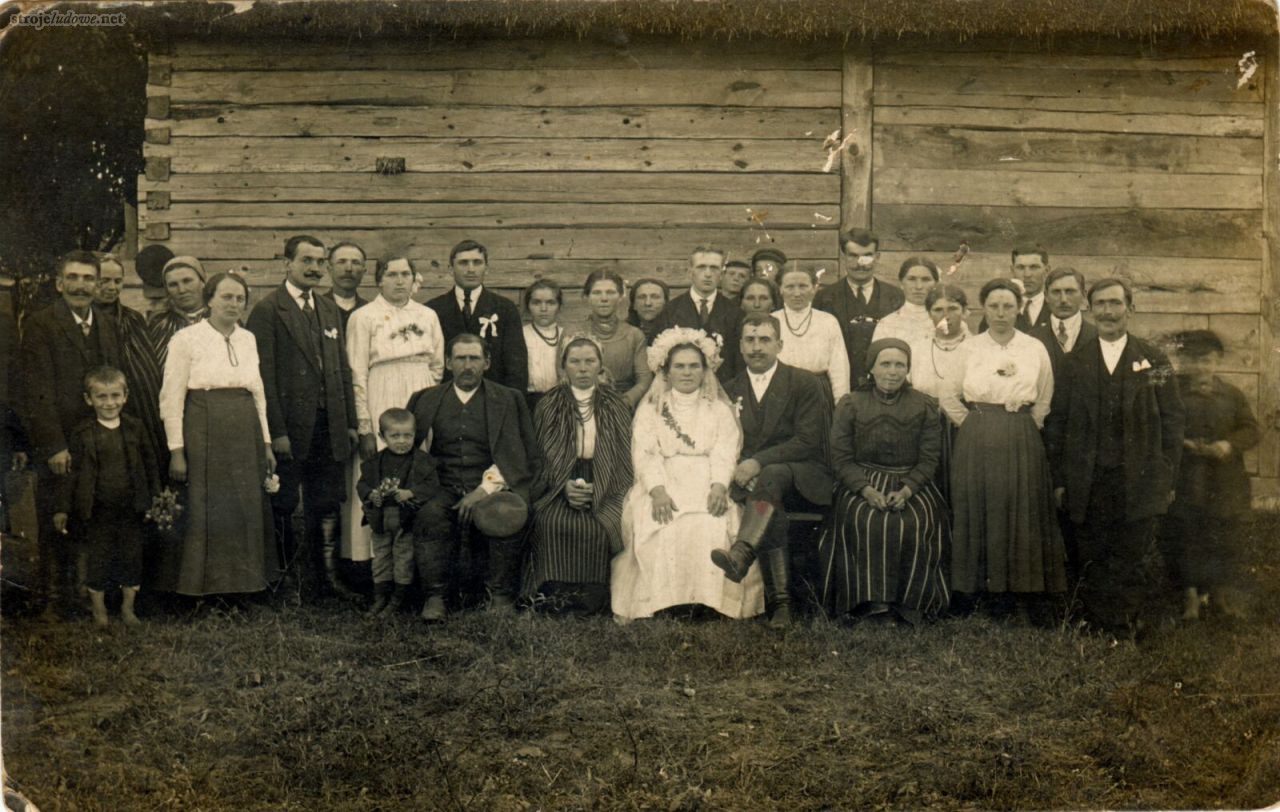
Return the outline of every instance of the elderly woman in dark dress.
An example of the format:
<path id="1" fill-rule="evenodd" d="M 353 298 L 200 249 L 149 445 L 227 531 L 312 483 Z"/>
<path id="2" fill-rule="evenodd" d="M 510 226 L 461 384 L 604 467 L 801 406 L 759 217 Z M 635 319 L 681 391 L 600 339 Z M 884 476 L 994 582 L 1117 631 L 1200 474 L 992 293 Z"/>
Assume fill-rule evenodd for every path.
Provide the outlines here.
<path id="1" fill-rule="evenodd" d="M 638 328 L 644 333 L 647 343 L 651 343 L 661 325 L 658 318 L 670 297 L 670 291 L 667 283 L 655 278 L 644 278 L 635 282 L 630 289 L 629 301 L 630 307 L 626 320 L 628 324 Z"/>
<path id="2" fill-rule="evenodd" d="M 949 592 L 942 566 L 948 533 L 946 504 L 933 481 L 941 450 L 941 424 L 936 401 L 910 387 L 911 350 L 905 341 L 893 338 L 871 342 L 866 359 L 873 383 L 857 389 L 842 398 L 836 408 L 830 439 L 832 467 L 837 479 L 832 519 L 819 544 L 824 604 L 835 616 L 851 615 L 913 623 L 948 607 Z"/>
<path id="3" fill-rule="evenodd" d="M 595 614 L 607 606 L 610 559 L 621 547 L 621 512 L 624 498 L 633 481 L 630 443 L 632 411 L 622 394 L 598 383 L 604 354 L 591 338 L 577 337 L 564 346 L 560 364 L 565 382 L 544 394 L 535 411 L 535 430 L 546 460 L 534 492 L 531 557 L 525 592 L 536 608 L 567 609 L 584 614 Z"/>

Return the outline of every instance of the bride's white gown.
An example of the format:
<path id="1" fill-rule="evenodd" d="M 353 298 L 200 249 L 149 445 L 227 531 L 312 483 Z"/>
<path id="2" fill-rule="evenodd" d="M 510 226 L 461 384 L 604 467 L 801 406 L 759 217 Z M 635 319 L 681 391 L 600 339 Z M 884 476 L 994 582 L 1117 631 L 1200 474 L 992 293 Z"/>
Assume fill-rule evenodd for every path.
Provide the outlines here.
<path id="1" fill-rule="evenodd" d="M 734 410 L 727 402 L 669 391 L 667 416 L 652 404 L 642 402 L 634 421 L 632 449 L 636 480 L 623 505 L 622 524 L 624 550 L 613 559 L 611 589 L 612 611 L 621 618 L 642 618 L 666 607 L 701 603 L 733 618 L 751 617 L 764 611 L 763 585 L 757 564 L 742 583 L 734 584 L 709 560 L 712 549 L 729 549 L 739 526 L 740 508 L 732 501 L 724 515 L 715 518 L 707 510 L 708 493 L 713 482 L 728 486 L 741 449 L 741 433 Z M 663 484 L 676 505 L 675 518 L 664 526 L 653 519 L 650 490 Z"/>

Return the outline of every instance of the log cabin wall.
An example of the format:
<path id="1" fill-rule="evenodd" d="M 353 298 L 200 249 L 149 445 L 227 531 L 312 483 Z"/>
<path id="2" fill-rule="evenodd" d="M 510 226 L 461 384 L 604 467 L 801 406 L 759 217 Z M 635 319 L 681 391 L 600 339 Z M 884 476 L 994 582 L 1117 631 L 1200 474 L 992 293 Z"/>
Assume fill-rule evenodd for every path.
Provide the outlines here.
<path id="1" fill-rule="evenodd" d="M 422 299 L 448 287 L 447 250 L 460 239 L 476 238 L 490 247 L 490 285 L 513 297 L 534 278 L 552 278 L 566 287 L 566 323 L 582 318 L 581 281 L 596 268 L 612 268 L 628 279 L 655 275 L 682 286 L 690 248 L 713 243 L 741 259 L 771 242 L 808 268 L 836 270 L 836 226 L 869 225 L 882 236 L 882 276 L 892 278 L 904 257 L 922 253 L 946 268 L 962 239 L 972 250 L 952 279 L 974 294 L 985 279 L 1007 273 L 1011 245 L 1032 242 L 1092 279 L 1119 274 L 1136 283 L 1136 333 L 1155 336 L 1190 327 L 1211 327 L 1227 344 L 1228 379 L 1245 390 L 1264 421 L 1276 412 L 1277 369 L 1262 306 L 1277 278 L 1263 256 L 1264 97 L 1274 58 L 1244 87 L 1236 88 L 1235 63 L 1251 44 L 1157 48 L 1121 43 L 1047 50 L 1036 43 L 817 44 L 641 40 L 626 44 L 516 40 L 262 45 L 181 41 L 151 58 L 145 178 L 139 180 L 141 240 L 199 256 L 210 270 L 247 266 L 252 284 L 264 289 L 280 282 L 282 242 L 294 232 L 358 241 L 376 258 L 407 254 L 426 276 Z M 1246 460 L 1258 493 L 1276 494 L 1280 437 L 1273 427 Z M 826 173 L 822 139 L 842 125 L 855 133 L 854 146 Z M 379 158 L 404 158 L 404 174 L 377 174 Z"/>

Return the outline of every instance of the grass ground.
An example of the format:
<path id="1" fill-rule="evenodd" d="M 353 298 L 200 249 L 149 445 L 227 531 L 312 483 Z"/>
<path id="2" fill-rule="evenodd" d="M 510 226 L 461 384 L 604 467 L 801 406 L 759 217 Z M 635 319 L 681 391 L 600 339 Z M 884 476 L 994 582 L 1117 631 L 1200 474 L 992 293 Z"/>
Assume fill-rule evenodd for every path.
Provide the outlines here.
<path id="1" fill-rule="evenodd" d="M 944 621 L 915 631 L 809 621 L 782 635 L 753 622 L 654 620 L 618 626 L 605 619 L 526 620 L 470 614 L 433 630 L 409 616 L 374 625 L 339 607 L 257 609 L 153 620 L 138 632 L 6 617 L 3 629 L 4 763 L 13 781 L 43 810 L 366 810 L 691 809 L 1254 808 L 1280 801 L 1280 559 L 1260 559 L 1254 618 L 1241 624 L 1211 621 L 1170 629 L 1137 646 L 1064 628 L 1045 630 L 975 618 Z"/>

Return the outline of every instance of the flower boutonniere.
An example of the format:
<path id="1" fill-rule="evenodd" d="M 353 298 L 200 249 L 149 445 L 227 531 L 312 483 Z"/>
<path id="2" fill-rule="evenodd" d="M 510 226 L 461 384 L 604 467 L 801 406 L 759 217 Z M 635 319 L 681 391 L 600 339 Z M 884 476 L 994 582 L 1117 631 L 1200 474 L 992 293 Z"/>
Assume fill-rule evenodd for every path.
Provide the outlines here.
<path id="1" fill-rule="evenodd" d="M 744 407 L 744 398 L 740 396 L 736 398 L 736 399 L 733 405 L 735 411 L 735 415 L 740 419 L 741 414 Z"/>
<path id="2" fill-rule="evenodd" d="M 1136 373 L 1152 369 L 1152 365 L 1145 357 L 1139 361 L 1132 362 L 1132 371 Z"/>
<path id="3" fill-rule="evenodd" d="M 1011 360 L 1005 362 L 995 370 L 996 374 L 1001 377 L 1014 377 L 1017 373 L 1017 365 Z"/>
<path id="4" fill-rule="evenodd" d="M 337 328 L 330 328 L 323 331 L 326 338 L 337 340 L 339 332 Z"/>
<path id="5" fill-rule="evenodd" d="M 411 336 L 422 337 L 426 333 L 415 323 L 410 323 L 391 333 L 391 339 L 399 339 L 407 342 L 411 340 Z"/>

